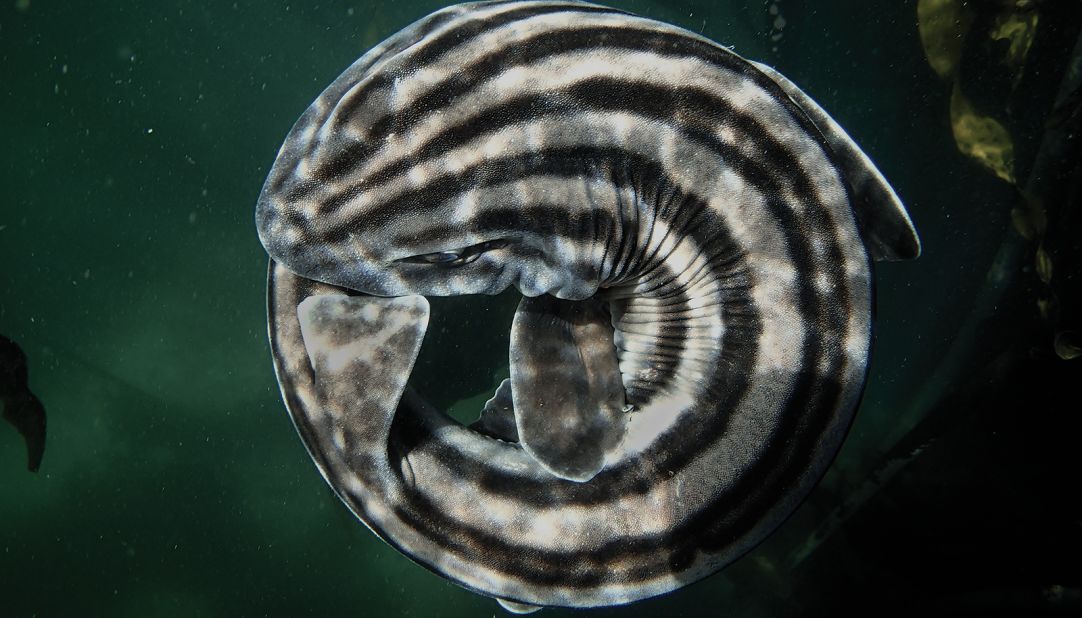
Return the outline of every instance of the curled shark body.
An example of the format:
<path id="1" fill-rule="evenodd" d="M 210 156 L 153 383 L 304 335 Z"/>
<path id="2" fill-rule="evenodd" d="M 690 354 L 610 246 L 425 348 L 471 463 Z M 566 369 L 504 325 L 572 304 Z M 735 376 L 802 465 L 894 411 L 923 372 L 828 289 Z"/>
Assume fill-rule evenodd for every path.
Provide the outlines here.
<path id="1" fill-rule="evenodd" d="M 628 603 L 670 591 L 715 572 L 747 552 L 792 513 L 822 475 L 845 437 L 866 380 L 872 324 L 872 259 L 916 258 L 920 241 L 898 197 L 860 148 L 814 101 L 774 70 L 678 27 L 588 3 L 477 2 L 449 7 L 416 22 L 362 56 L 323 92 L 290 130 L 263 188 L 256 210 L 257 232 L 270 257 L 269 327 L 276 372 L 289 413 L 320 472 L 342 500 L 374 533 L 422 565 L 517 612 L 544 606 L 591 607 Z M 406 386 L 429 320 L 428 295 L 498 294 L 511 286 L 523 293 L 511 332 L 510 373 L 473 425 L 464 426 L 429 405 Z"/>

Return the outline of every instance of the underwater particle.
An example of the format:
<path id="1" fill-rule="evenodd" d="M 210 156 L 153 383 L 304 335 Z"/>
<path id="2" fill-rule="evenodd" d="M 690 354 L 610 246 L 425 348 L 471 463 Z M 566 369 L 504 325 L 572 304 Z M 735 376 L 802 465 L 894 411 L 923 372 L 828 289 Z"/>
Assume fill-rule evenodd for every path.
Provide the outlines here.
<path id="1" fill-rule="evenodd" d="M 783 31 L 788 22 L 781 13 L 779 3 L 775 2 L 769 5 L 768 9 L 768 13 L 773 19 L 770 20 L 770 28 L 768 34 L 769 40 L 774 43 L 778 43 L 783 37 Z M 771 49 L 776 52 L 778 49 L 776 44 Z"/>
<path id="2" fill-rule="evenodd" d="M 952 93 L 950 111 L 952 130 L 959 151 L 972 158 L 1002 179 L 1012 184 L 1016 184 L 1014 169 L 1014 147 L 1009 133 L 1005 127 L 994 118 L 980 115 L 964 95 L 956 82 Z"/>
<path id="3" fill-rule="evenodd" d="M 24 13 L 28 11 L 30 7 L 30 0 L 16 0 L 14 4 L 15 10 L 21 13 Z"/>
<path id="4" fill-rule="evenodd" d="M 918 29 L 924 51 L 930 65 L 941 78 L 950 78 L 955 72 L 960 60 L 967 33 L 973 21 L 973 17 L 970 11 L 966 10 L 961 0 L 920 0 L 917 7 Z"/>
<path id="5" fill-rule="evenodd" d="M 1082 357 L 1082 334 L 1075 331 L 1060 331 L 1055 335 L 1054 344 L 1054 350 L 1059 357 L 1064 360 L 1071 360 Z"/>
<path id="6" fill-rule="evenodd" d="M 380 25 L 373 21 L 369 25 L 362 36 L 362 45 L 370 47 L 378 43 L 382 38 L 383 29 Z"/>

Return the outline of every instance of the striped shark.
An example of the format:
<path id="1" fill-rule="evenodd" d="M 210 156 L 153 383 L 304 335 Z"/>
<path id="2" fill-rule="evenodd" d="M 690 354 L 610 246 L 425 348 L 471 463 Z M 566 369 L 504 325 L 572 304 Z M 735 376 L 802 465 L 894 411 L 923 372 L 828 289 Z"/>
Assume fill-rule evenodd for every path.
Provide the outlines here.
<path id="1" fill-rule="evenodd" d="M 290 130 L 265 181 L 255 212 L 259 237 L 269 255 L 269 330 L 277 379 L 296 428 L 322 475 L 349 509 L 380 538 L 430 570 L 521 613 L 544 606 L 589 607 L 623 604 L 672 591 L 717 571 L 749 551 L 793 512 L 821 477 L 844 439 L 865 384 L 872 330 L 873 286 L 871 261 L 915 258 L 921 250 L 917 234 L 898 196 L 865 154 L 817 104 L 784 76 L 690 31 L 610 8 L 578 2 L 530 0 L 453 5 L 419 20 L 367 52 L 325 89 Z M 512 286 L 523 294 L 511 328 L 510 374 L 471 426 L 457 423 L 406 385 L 429 320 L 428 296 L 500 293 Z"/>

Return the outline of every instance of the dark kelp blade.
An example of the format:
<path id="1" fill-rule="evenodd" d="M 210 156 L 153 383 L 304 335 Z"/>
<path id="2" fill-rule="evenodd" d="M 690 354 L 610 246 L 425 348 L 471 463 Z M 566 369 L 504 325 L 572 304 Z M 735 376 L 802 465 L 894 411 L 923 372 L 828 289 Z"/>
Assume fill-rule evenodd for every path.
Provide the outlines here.
<path id="1" fill-rule="evenodd" d="M 20 346 L 0 334 L 0 400 L 3 404 L 3 418 L 14 427 L 22 436 L 26 444 L 29 471 L 35 472 L 39 469 L 44 451 L 46 432 L 46 417 L 43 403 L 28 389 L 28 374 L 26 357 Z"/>

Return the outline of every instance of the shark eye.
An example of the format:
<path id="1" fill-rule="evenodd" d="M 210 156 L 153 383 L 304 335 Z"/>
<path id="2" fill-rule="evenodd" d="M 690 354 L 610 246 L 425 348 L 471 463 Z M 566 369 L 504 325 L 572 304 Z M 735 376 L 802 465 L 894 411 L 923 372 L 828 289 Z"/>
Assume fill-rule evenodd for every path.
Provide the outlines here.
<path id="1" fill-rule="evenodd" d="M 398 260 L 399 262 L 417 264 L 427 264 L 443 266 L 460 266 L 473 261 L 480 256 L 480 252 L 471 254 L 466 253 L 464 249 L 462 250 L 442 251 L 414 256 Z"/>
<path id="2" fill-rule="evenodd" d="M 423 254 L 400 259 L 399 262 L 417 264 L 427 264 L 454 267 L 465 265 L 474 261 L 484 253 L 489 250 L 505 246 L 507 241 L 501 240 L 488 241 L 460 249 Z"/>
<path id="3" fill-rule="evenodd" d="M 461 259 L 461 253 L 454 251 L 442 251 L 444 252 L 439 252 L 417 256 L 417 259 L 425 263 L 438 264 L 449 264 Z"/>

